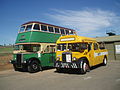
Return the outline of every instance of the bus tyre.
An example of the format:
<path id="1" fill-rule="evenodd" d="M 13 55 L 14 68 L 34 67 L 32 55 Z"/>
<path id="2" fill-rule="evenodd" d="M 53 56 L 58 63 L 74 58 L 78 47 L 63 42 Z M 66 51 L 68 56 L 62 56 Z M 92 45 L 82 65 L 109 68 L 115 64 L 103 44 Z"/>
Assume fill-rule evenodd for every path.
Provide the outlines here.
<path id="1" fill-rule="evenodd" d="M 19 71 L 19 69 L 15 66 L 17 65 L 13 64 L 13 67 L 15 71 Z"/>
<path id="2" fill-rule="evenodd" d="M 108 65 L 107 64 L 107 58 L 105 57 L 102 64 L 104 66 Z"/>
<path id="3" fill-rule="evenodd" d="M 56 68 L 56 70 L 58 73 L 62 72 L 62 69 L 60 68 Z"/>
<path id="4" fill-rule="evenodd" d="M 38 61 L 34 60 L 33 61 L 32 60 L 28 66 L 28 72 L 33 73 L 40 71 L 40 67 Z"/>
<path id="5" fill-rule="evenodd" d="M 81 63 L 82 67 L 81 65 L 81 69 L 80 73 L 82 74 L 86 74 L 86 73 L 88 69 L 88 64 L 84 61 L 82 61 Z"/>

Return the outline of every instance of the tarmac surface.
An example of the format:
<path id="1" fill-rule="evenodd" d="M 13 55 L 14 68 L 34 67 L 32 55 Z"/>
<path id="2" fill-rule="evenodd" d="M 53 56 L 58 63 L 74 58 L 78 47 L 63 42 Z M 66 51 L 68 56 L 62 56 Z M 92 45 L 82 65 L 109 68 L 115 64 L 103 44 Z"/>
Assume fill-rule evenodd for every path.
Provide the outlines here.
<path id="1" fill-rule="evenodd" d="M 12 69 L 4 71 L 0 71 L 0 90 L 120 90 L 120 61 L 109 61 L 107 65 L 108 66 L 100 66 L 95 68 L 83 75 L 75 73 L 76 72 L 67 72 L 57 73 L 55 69 L 51 69 L 45 70 L 41 72 L 35 73 L 21 72 L 15 71 Z"/>

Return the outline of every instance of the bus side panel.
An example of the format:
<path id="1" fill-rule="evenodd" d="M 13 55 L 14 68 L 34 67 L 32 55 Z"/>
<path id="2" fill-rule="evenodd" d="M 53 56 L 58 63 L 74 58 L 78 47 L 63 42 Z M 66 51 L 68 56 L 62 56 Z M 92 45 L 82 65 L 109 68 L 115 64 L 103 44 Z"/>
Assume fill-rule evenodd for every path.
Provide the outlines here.
<path id="1" fill-rule="evenodd" d="M 103 63 L 103 61 L 106 55 L 106 59 L 108 55 L 108 51 L 105 49 L 102 50 L 100 50 L 101 54 L 100 59 L 100 63 Z"/>
<path id="2" fill-rule="evenodd" d="M 24 43 L 35 42 L 39 43 L 38 42 L 46 43 L 50 42 L 48 43 L 55 43 L 57 40 L 61 35 L 60 34 L 56 34 L 43 32 L 34 32 L 36 31 L 32 32 L 19 33 L 16 40 L 16 43 Z M 44 38 L 44 39 L 43 40 L 43 38 Z"/>
<path id="3" fill-rule="evenodd" d="M 55 53 L 45 53 L 41 55 L 41 63 L 42 67 L 49 66 L 54 66 L 55 57 Z"/>

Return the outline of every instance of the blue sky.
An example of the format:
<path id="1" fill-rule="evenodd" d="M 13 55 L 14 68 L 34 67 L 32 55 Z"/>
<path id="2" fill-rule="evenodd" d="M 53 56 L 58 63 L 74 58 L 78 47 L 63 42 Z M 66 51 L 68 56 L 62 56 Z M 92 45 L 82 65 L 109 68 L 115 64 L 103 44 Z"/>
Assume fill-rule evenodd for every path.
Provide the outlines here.
<path id="1" fill-rule="evenodd" d="M 114 31 L 118 34 L 116 35 L 120 35 L 120 0 L 0 0 L 0 44 L 14 44 L 16 39 L 18 30 L 21 24 L 22 24 L 29 21 L 39 21 L 52 24 L 61 26 L 69 28 L 76 29 L 78 34 L 79 35 L 91 37 L 102 36 L 106 36 L 105 32 L 107 31 L 105 30 L 116 30 Z"/>

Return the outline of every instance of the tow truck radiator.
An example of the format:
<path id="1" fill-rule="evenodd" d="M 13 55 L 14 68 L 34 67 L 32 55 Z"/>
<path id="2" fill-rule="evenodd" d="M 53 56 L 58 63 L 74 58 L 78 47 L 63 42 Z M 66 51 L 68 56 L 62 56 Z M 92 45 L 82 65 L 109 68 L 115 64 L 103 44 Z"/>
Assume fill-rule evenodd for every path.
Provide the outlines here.
<path id="1" fill-rule="evenodd" d="M 17 60 L 17 66 L 20 67 L 21 67 L 22 59 L 22 54 L 17 54 L 16 58 Z"/>
<path id="2" fill-rule="evenodd" d="M 72 54 L 68 52 L 64 52 L 63 54 L 62 52 L 62 61 L 65 62 L 71 62 L 72 60 Z"/>

